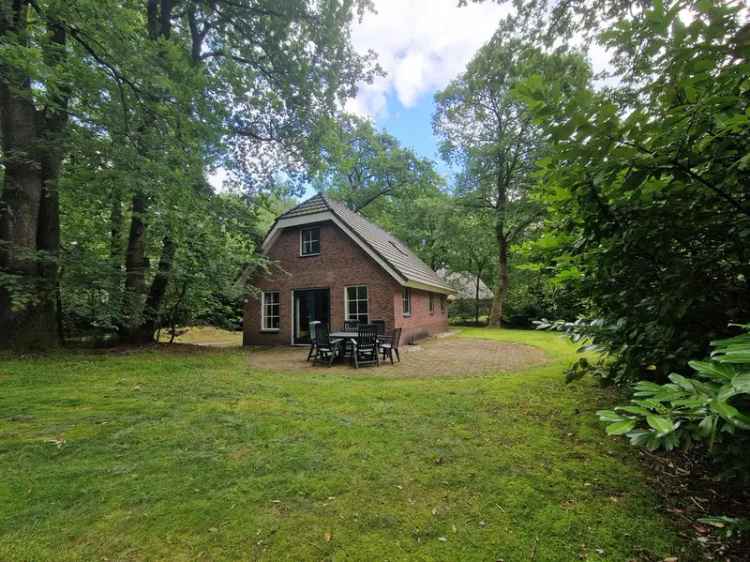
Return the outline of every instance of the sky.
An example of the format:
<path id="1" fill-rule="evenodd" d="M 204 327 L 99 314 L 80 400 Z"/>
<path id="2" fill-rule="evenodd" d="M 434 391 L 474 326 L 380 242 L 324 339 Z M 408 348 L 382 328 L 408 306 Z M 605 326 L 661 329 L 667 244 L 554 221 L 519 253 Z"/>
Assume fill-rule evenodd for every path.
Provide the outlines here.
<path id="1" fill-rule="evenodd" d="M 363 84 L 356 98 L 349 101 L 346 111 L 370 118 L 379 128 L 384 129 L 420 155 L 439 161 L 437 141 L 433 135 L 431 122 L 434 109 L 434 95 L 462 72 L 476 51 L 491 38 L 500 20 L 507 12 L 507 7 L 488 2 L 458 8 L 458 0 L 375 0 L 376 13 L 366 13 L 362 21 L 352 27 L 352 41 L 355 49 L 363 53 L 371 49 L 378 54 L 378 62 L 387 75 L 375 79 L 373 84 Z M 448 168 L 441 164 L 437 167 L 443 173 L 448 173 Z"/>
<path id="2" fill-rule="evenodd" d="M 433 135 L 431 122 L 434 109 L 434 94 L 446 86 L 463 71 L 477 50 L 490 39 L 502 18 L 507 15 L 510 7 L 489 1 L 458 7 L 458 0 L 375 0 L 376 13 L 366 13 L 362 21 L 352 27 L 352 41 L 355 49 L 363 53 L 371 49 L 377 53 L 379 63 L 387 74 L 373 83 L 362 85 L 356 98 L 349 101 L 346 107 L 348 111 L 370 118 L 380 128 L 395 136 L 405 146 L 412 148 L 420 155 L 434 159 L 440 172 L 446 175 L 450 173 L 449 168 L 441 162 L 437 150 L 437 140 Z M 603 49 L 595 47 L 588 52 L 595 73 L 606 70 L 609 64 L 609 57 Z"/>
<path id="3" fill-rule="evenodd" d="M 437 151 L 438 143 L 432 132 L 432 117 L 434 110 L 434 94 L 446 86 L 461 73 L 478 49 L 488 41 L 510 8 L 490 1 L 458 7 L 458 0 L 374 0 L 376 13 L 367 12 L 361 21 L 352 26 L 352 42 L 356 50 L 363 54 L 370 50 L 377 54 L 379 63 L 386 74 L 370 84 L 361 84 L 357 97 L 348 101 L 345 110 L 371 119 L 377 127 L 393 135 L 405 146 L 411 148 L 419 155 L 435 160 L 439 172 L 448 177 L 452 171 L 440 159 Z M 594 72 L 599 72 L 608 66 L 608 57 L 602 49 L 589 51 Z M 222 169 L 211 177 L 211 184 L 219 185 L 226 175 Z M 311 187 L 305 196 L 314 194 Z"/>

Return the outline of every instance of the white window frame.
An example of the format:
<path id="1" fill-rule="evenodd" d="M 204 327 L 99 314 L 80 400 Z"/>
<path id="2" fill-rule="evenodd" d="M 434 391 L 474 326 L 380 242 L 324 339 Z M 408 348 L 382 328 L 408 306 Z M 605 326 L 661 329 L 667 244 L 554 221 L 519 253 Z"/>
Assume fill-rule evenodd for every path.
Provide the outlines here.
<path id="1" fill-rule="evenodd" d="M 280 302 L 280 291 L 270 290 L 268 291 L 263 291 L 261 301 L 261 331 L 266 332 L 279 332 L 280 328 L 280 319 L 281 315 Z M 267 307 L 273 307 L 276 306 L 276 314 L 267 314 Z M 272 322 L 268 328 L 267 321 L 271 320 L 277 318 L 277 327 L 274 328 Z M 276 295 L 276 302 L 267 302 L 268 297 L 274 294 Z"/>
<path id="2" fill-rule="evenodd" d="M 345 321 L 356 320 L 361 321 L 361 316 L 367 316 L 367 323 L 369 323 L 370 312 L 369 299 L 369 290 L 367 285 L 358 285 L 346 286 L 344 289 Z M 365 299 L 361 299 L 358 294 L 356 299 L 351 302 L 361 302 L 363 301 L 367 303 L 367 313 L 363 315 L 357 311 L 353 317 L 350 308 L 349 289 L 353 288 L 359 289 L 364 288 L 366 292 Z"/>
<path id="3" fill-rule="evenodd" d="M 411 287 L 402 287 L 402 311 L 404 317 L 410 317 L 412 313 Z"/>
<path id="4" fill-rule="evenodd" d="M 443 314 L 446 312 L 446 297 L 445 295 L 441 295 L 440 298 L 440 309 Z"/>
<path id="5" fill-rule="evenodd" d="M 300 256 L 303 257 L 316 256 L 320 255 L 321 240 L 320 239 L 320 227 L 313 227 L 309 228 L 305 228 L 300 230 Z M 315 232 L 317 231 L 318 252 L 305 252 L 305 245 L 307 244 L 311 246 L 315 241 L 315 239 L 305 241 L 305 232 Z"/>

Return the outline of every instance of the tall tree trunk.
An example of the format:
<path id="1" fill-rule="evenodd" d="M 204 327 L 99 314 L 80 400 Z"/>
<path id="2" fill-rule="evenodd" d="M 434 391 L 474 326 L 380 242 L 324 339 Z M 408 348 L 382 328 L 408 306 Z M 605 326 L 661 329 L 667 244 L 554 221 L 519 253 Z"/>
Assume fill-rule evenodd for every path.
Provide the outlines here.
<path id="1" fill-rule="evenodd" d="M 34 107 L 31 95 L 31 80 L 23 71 L 0 63 L 0 126 L 5 169 L 3 190 L 0 199 L 0 348 L 49 348 L 59 343 L 57 316 L 57 278 L 59 242 L 59 206 L 57 188 L 63 154 L 63 133 L 67 123 L 65 94 L 56 95 L 51 101 L 58 107 L 48 107 L 41 113 Z M 0 36 L 5 42 L 26 44 L 29 2 L 21 0 L 0 0 Z M 64 29 L 51 23 L 49 41 L 63 47 L 66 39 Z M 62 49 L 51 48 L 45 52 L 46 62 L 54 64 L 64 55 Z"/>
<path id="2" fill-rule="evenodd" d="M 123 255 L 123 245 L 122 234 L 123 226 L 122 203 L 119 191 L 115 189 L 112 193 L 112 199 L 110 207 L 110 249 L 109 253 L 110 259 L 109 306 L 114 311 L 118 312 L 122 310 L 122 288 L 121 271 Z M 119 316 L 115 320 L 116 324 L 120 325 Z"/>
<path id="3" fill-rule="evenodd" d="M 146 231 L 145 215 L 147 207 L 146 196 L 139 190 L 133 195 L 131 207 L 131 218 L 125 262 L 125 291 L 123 301 L 124 308 L 123 313 L 128 337 L 132 338 L 138 331 L 138 327 L 142 321 L 142 314 L 146 288 L 145 276 L 147 267 L 145 235 Z"/>
<path id="4" fill-rule="evenodd" d="M 160 260 L 159 269 L 153 281 L 147 298 L 146 293 L 146 273 L 148 266 L 146 255 L 146 237 L 147 225 L 145 219 L 147 207 L 147 195 L 140 189 L 133 194 L 131 220 L 125 262 L 126 276 L 124 301 L 127 336 L 130 341 L 140 343 L 144 341 L 144 335 L 149 329 L 149 323 L 153 323 L 153 315 L 158 316 L 158 310 L 168 281 L 172 258 L 165 261 Z M 172 0 L 148 0 L 146 7 L 147 11 L 147 31 L 151 40 L 156 41 L 161 38 L 168 39 L 171 32 Z M 169 247 L 173 257 L 175 244 L 169 239 L 169 244 L 164 247 L 162 258 Z M 161 271 L 162 264 L 169 269 L 165 272 Z M 164 287 L 157 287 L 163 278 Z"/>
<path id="5" fill-rule="evenodd" d="M 136 333 L 137 343 L 148 343 L 153 341 L 154 334 L 159 326 L 162 303 L 165 296 L 171 274 L 172 264 L 176 250 L 176 246 L 168 234 L 163 240 L 162 253 L 159 262 L 157 272 L 151 285 L 144 309 L 143 316 L 143 322 Z"/>
<path id="6" fill-rule="evenodd" d="M 476 274 L 475 287 L 475 325 L 478 326 L 479 324 L 480 300 L 479 294 L 480 292 L 480 287 L 481 269 L 479 269 Z"/>
<path id="7" fill-rule="evenodd" d="M 42 284 L 43 299 L 41 305 L 44 309 L 42 313 L 47 324 L 54 318 L 54 328 L 50 327 L 47 331 L 49 340 L 62 343 L 62 329 L 61 290 L 59 276 L 59 252 L 61 238 L 59 208 L 59 185 L 64 155 L 64 136 L 68 121 L 67 109 L 69 92 L 63 87 L 60 94 L 52 96 L 52 107 L 47 107 L 41 116 L 44 125 L 40 145 L 42 181 L 42 195 L 40 200 L 39 219 L 37 231 L 37 247 L 43 255 L 39 267 Z M 63 47 L 67 41 L 64 26 L 51 24 L 50 37 L 54 46 L 45 52 L 46 62 L 51 66 L 59 63 L 63 51 L 54 47 Z"/>
<path id="8" fill-rule="evenodd" d="M 498 276 L 495 289 L 492 307 L 489 319 L 489 325 L 500 327 L 502 323 L 504 301 L 509 287 L 508 252 L 509 243 L 506 236 L 498 232 L 497 238 L 499 248 L 498 255 Z"/>

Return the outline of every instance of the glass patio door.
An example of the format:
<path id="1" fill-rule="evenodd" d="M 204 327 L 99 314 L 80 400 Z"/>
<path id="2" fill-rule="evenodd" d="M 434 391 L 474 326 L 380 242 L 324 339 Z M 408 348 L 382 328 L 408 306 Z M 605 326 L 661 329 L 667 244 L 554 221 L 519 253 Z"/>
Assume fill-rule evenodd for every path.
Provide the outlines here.
<path id="1" fill-rule="evenodd" d="M 294 290 L 294 336 L 293 340 L 295 344 L 305 344 L 310 342 L 309 323 L 312 321 L 320 321 L 328 326 L 330 315 L 330 293 L 329 289 L 306 289 L 306 290 Z"/>

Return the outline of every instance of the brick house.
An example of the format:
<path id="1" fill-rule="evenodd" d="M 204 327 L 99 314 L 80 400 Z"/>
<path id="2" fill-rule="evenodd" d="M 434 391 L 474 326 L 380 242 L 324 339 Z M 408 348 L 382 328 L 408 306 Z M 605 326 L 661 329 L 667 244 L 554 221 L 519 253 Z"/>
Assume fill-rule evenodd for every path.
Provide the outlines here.
<path id="1" fill-rule="evenodd" d="M 309 321 L 320 320 L 334 329 L 341 329 L 345 320 L 359 320 L 363 322 L 384 321 L 387 334 L 394 328 L 402 328 L 402 343 L 448 330 L 448 321 L 446 297 L 456 292 L 400 241 L 340 203 L 318 194 L 279 216 L 263 240 L 263 252 L 273 263 L 269 273 L 255 282 L 259 292 L 248 297 L 244 313 L 243 344 L 304 344 L 309 342 Z"/>

